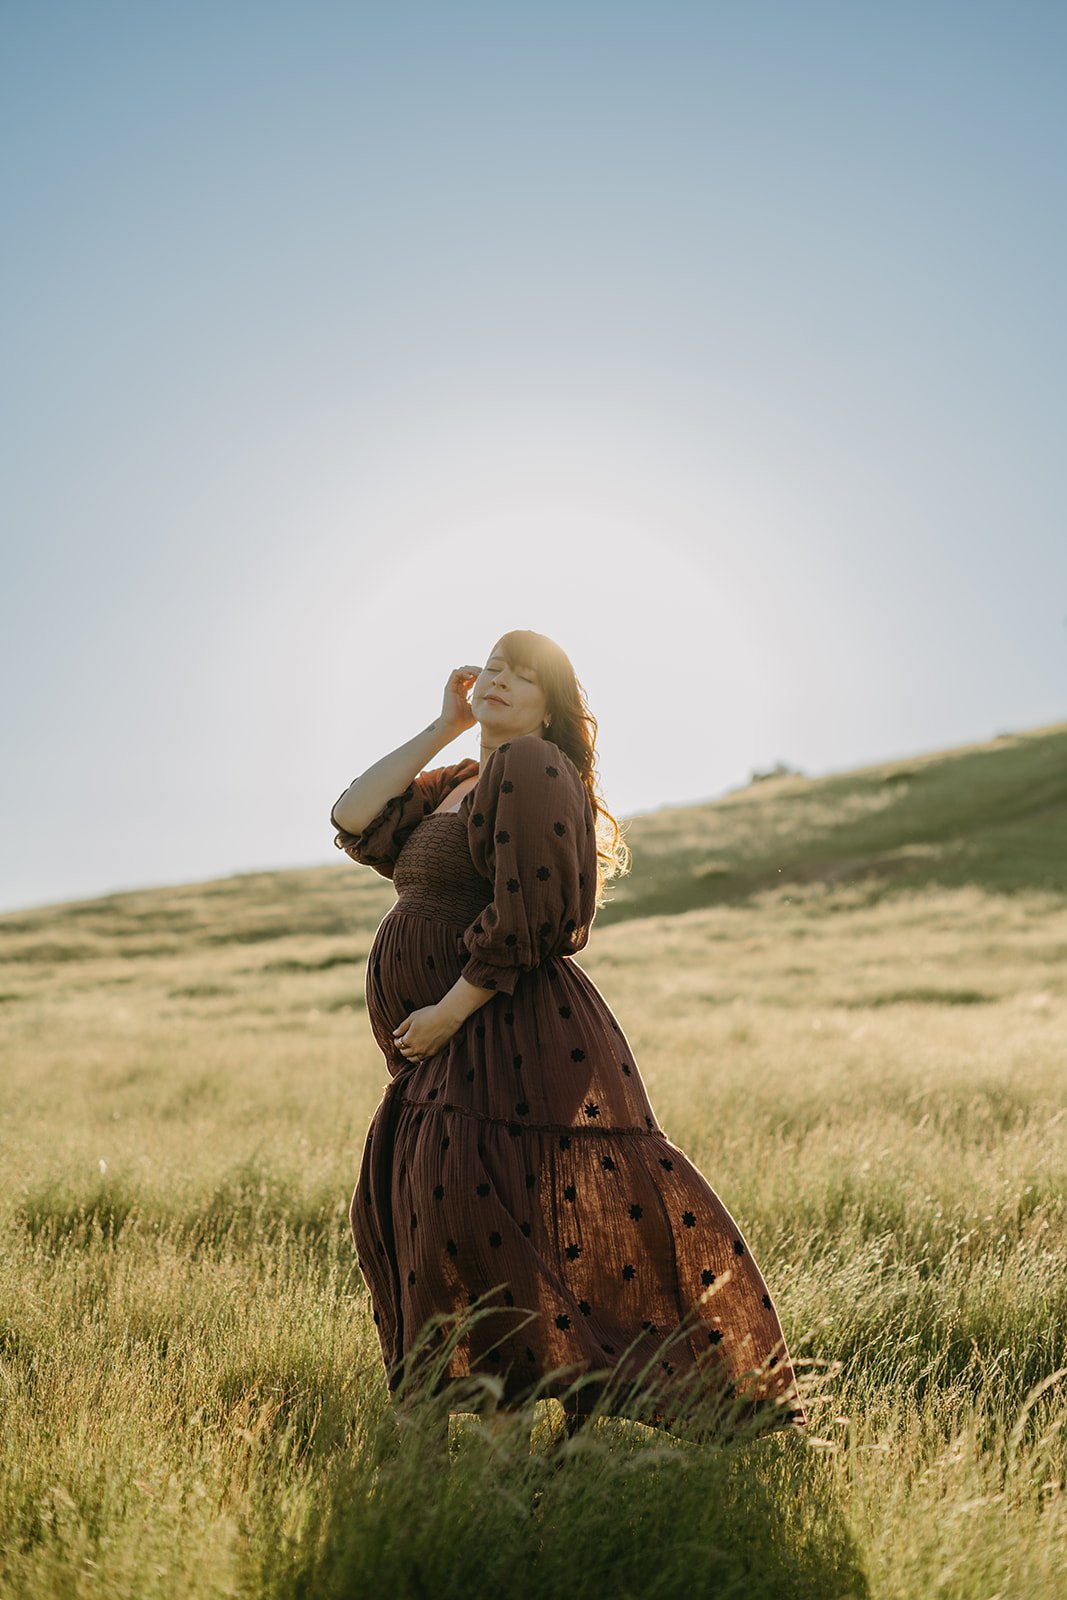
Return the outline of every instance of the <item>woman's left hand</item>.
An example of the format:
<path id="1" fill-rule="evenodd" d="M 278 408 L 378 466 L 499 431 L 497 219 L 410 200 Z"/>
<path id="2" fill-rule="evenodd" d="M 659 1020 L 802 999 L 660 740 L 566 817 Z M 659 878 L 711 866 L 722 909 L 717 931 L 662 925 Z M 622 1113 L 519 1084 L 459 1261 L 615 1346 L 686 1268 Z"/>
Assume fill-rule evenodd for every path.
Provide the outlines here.
<path id="1" fill-rule="evenodd" d="M 393 1037 L 399 1051 L 409 1062 L 421 1061 L 433 1055 L 445 1045 L 458 1029 L 455 1020 L 446 1016 L 438 1004 L 411 1011 L 394 1030 Z"/>

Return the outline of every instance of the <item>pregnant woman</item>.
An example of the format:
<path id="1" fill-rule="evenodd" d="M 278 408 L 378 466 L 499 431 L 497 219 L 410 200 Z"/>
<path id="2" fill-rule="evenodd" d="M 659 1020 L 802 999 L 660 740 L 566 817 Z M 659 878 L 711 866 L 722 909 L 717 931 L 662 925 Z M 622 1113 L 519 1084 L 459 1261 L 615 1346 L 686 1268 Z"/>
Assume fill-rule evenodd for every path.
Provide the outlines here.
<path id="1" fill-rule="evenodd" d="M 367 961 L 368 1016 L 391 1077 L 368 1133 L 349 1215 L 358 1263 L 370 1294 L 389 1387 L 395 1395 L 424 1357 L 418 1331 L 433 1316 L 459 1331 L 434 1387 L 460 1397 L 473 1376 L 494 1374 L 506 1409 L 537 1395 L 562 1400 L 571 1433 L 595 1405 L 680 1431 L 696 1414 L 726 1435 L 807 1424 L 779 1317 L 746 1239 L 705 1178 L 659 1127 L 628 1041 L 607 1003 L 574 956 L 586 945 L 605 879 L 628 865 L 617 823 L 595 793 L 595 722 L 565 651 L 540 633 L 523 630 L 501 636 L 484 665 L 453 670 L 438 719 L 353 781 L 330 814 L 338 848 L 393 881 L 399 897 L 377 930 Z M 423 771 L 424 764 L 477 721 L 481 757 Z"/>

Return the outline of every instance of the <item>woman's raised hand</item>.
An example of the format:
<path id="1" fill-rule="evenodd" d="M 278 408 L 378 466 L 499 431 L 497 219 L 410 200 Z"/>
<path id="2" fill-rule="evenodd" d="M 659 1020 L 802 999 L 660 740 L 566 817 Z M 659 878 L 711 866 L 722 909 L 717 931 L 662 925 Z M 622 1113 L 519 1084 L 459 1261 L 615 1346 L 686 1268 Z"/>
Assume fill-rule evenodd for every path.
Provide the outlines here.
<path id="1" fill-rule="evenodd" d="M 442 705 L 442 718 L 445 723 L 455 728 L 457 733 L 465 731 L 474 724 L 475 719 L 468 700 L 468 694 L 482 668 L 468 665 L 454 670 L 451 674 L 445 688 Z"/>

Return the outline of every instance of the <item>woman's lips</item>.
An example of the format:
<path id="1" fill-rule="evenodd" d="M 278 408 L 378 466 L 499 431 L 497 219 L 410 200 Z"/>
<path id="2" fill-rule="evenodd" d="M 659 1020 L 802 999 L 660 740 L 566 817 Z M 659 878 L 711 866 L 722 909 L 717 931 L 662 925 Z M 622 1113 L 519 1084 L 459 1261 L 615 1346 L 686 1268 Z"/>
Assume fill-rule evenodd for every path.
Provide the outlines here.
<path id="1" fill-rule="evenodd" d="M 485 698 L 505 706 L 509 703 L 505 701 L 500 697 L 492 694 L 488 694 Z"/>

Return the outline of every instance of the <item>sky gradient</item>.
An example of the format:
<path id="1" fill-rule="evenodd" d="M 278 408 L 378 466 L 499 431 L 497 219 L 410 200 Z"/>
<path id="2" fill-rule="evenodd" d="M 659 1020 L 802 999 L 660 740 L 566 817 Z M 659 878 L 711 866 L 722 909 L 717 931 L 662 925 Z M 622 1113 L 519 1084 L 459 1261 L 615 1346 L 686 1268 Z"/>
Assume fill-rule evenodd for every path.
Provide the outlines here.
<path id="1" fill-rule="evenodd" d="M 1057 3 L 732 4 L 572 0 L 567 4 L 109 4 L 6 7 L 0 26 L 0 157 L 4 200 L 2 409 L 4 574 L 0 604 L 6 749 L 0 910 L 241 871 L 336 861 L 327 813 L 349 780 L 436 715 L 447 675 L 515 626 L 551 634 L 568 652 L 597 717 L 603 793 L 617 816 L 716 796 L 781 759 L 813 775 L 1064 720 L 1067 635 L 1065 503 L 1067 8 Z M 475 727 L 432 764 L 478 755 Z"/>

